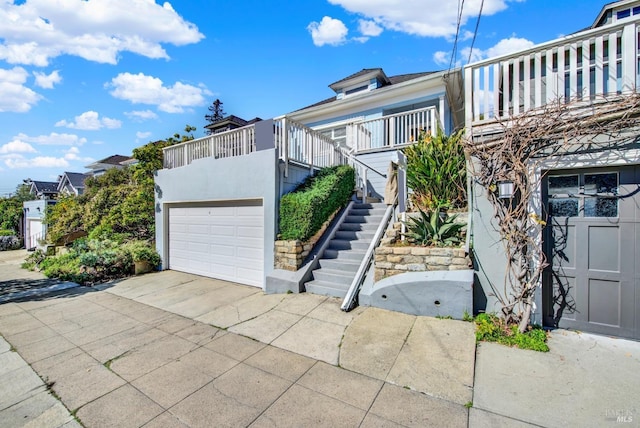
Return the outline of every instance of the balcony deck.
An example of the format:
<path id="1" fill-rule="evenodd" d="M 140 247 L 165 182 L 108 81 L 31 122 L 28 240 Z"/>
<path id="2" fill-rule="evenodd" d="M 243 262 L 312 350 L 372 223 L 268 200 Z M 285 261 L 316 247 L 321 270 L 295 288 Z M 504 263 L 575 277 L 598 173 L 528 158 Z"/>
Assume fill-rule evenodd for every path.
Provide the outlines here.
<path id="1" fill-rule="evenodd" d="M 551 105 L 574 103 L 582 107 L 593 105 L 634 92 L 639 83 L 638 68 L 640 57 L 638 42 L 639 19 L 591 29 L 536 46 L 528 50 L 471 64 L 465 67 L 465 90 L 466 94 L 465 119 L 471 135 L 475 134 L 474 129 L 498 130 L 498 124 L 523 114 L 541 111 Z"/>
<path id="2" fill-rule="evenodd" d="M 354 154 L 370 151 L 399 148 L 416 142 L 421 132 L 431 132 L 440 128 L 439 116 L 436 107 L 430 107 L 363 121 L 358 121 L 346 125 L 346 133 L 350 136 L 347 141 L 347 147 L 342 147 L 321 131 L 312 129 L 285 116 L 273 119 L 272 139 L 264 144 L 256 145 L 256 123 L 251 125 L 189 141 L 164 148 L 164 169 L 176 168 L 188 165 L 200 158 L 225 158 L 243 156 L 253 153 L 258 146 L 275 148 L 279 158 L 287 163 L 292 162 L 312 168 L 320 168 L 346 163 L 347 152 Z"/>

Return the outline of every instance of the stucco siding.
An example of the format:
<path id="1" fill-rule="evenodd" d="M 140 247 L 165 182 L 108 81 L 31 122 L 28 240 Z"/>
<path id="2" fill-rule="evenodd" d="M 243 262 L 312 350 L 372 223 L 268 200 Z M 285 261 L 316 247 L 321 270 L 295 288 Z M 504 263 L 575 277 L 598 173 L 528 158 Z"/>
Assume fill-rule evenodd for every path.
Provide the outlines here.
<path id="1" fill-rule="evenodd" d="M 180 204 L 202 202 L 243 200 L 262 200 L 264 212 L 264 274 L 268 275 L 273 269 L 274 245 L 277 229 L 277 204 L 279 193 L 278 164 L 275 148 L 253 153 L 249 155 L 222 159 L 206 158 L 197 160 L 187 166 L 173 169 L 165 169 L 158 171 L 155 181 L 156 185 L 156 247 L 163 260 L 163 269 L 168 256 L 168 208 L 173 204 Z"/>

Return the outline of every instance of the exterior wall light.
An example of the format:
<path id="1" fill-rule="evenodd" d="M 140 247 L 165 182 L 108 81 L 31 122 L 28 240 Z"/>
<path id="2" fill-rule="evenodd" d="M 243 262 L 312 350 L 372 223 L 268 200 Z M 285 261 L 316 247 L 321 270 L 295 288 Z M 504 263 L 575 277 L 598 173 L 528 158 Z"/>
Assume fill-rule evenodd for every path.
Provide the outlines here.
<path id="1" fill-rule="evenodd" d="M 501 181 L 497 183 L 498 187 L 498 198 L 501 199 L 511 199 L 514 195 L 514 185 L 513 181 L 509 181 L 507 180 L 505 181 Z"/>

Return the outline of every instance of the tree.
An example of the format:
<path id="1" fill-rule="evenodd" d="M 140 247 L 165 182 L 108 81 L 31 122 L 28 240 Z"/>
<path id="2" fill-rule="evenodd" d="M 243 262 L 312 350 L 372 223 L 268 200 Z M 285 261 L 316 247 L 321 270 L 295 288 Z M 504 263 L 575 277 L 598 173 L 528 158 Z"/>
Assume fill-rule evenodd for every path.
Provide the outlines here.
<path id="1" fill-rule="evenodd" d="M 22 218 L 23 206 L 23 202 L 26 201 L 35 199 L 34 195 L 30 193 L 30 187 L 24 184 L 22 184 L 17 186 L 15 194 L 6 198 L 0 198 L 0 229 L 6 229 L 18 232 L 20 223 Z"/>
<path id="2" fill-rule="evenodd" d="M 223 109 L 223 102 L 217 99 L 212 103 L 212 105 L 208 107 L 208 111 L 212 113 L 205 115 L 205 118 L 210 125 L 224 118 L 226 114 Z M 210 130 L 205 128 L 207 135 L 212 134 Z"/>
<path id="3" fill-rule="evenodd" d="M 155 141 L 134 149 L 133 156 L 139 161 L 134 166 L 122 169 L 109 169 L 102 176 L 88 178 L 85 182 L 85 193 L 79 197 L 63 198 L 49 210 L 46 221 L 49 226 L 49 238 L 55 242 L 69 233 L 83 231 L 89 234 L 95 231 L 108 231 L 118 234 L 126 239 L 132 238 L 151 241 L 155 235 L 155 190 L 154 173 L 163 167 L 163 148 L 175 144 L 192 140 L 195 127 L 187 125 L 183 135 L 177 133 L 165 140 Z"/>

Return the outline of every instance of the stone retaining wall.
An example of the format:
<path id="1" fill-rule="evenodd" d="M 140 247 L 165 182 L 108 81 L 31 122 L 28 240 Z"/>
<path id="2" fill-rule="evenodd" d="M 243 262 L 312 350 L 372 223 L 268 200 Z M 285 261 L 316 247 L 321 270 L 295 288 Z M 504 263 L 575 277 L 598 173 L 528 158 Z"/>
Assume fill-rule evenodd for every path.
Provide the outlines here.
<path id="1" fill-rule="evenodd" d="M 385 233 L 385 237 L 381 241 L 381 245 L 375 250 L 375 282 L 379 281 L 385 278 L 407 272 L 440 271 L 453 271 L 470 269 L 473 265 L 464 248 L 436 247 L 427 247 L 403 245 L 400 240 L 401 223 L 396 223 Z"/>
<path id="2" fill-rule="evenodd" d="M 326 221 L 318 232 L 311 238 L 305 242 L 298 240 L 275 240 L 274 265 L 275 269 L 282 269 L 295 272 L 302 266 L 305 260 L 324 233 L 327 228 L 331 223 L 335 216 L 341 210 L 338 210 Z"/>

